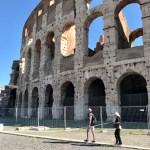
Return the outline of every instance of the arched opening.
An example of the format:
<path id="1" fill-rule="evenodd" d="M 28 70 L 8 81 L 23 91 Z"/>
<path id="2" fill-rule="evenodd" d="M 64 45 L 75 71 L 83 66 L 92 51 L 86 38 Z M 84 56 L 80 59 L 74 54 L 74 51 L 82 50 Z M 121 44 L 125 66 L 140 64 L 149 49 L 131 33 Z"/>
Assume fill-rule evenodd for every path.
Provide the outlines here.
<path id="1" fill-rule="evenodd" d="M 39 106 L 39 99 L 38 88 L 36 87 L 35 86 L 32 92 L 32 108 L 38 108 Z"/>
<path id="2" fill-rule="evenodd" d="M 147 87 L 146 89 L 147 84 L 146 81 L 141 75 L 137 74 L 133 74 L 129 75 L 124 78 L 123 79 L 120 84 L 120 94 L 122 110 L 122 119 L 126 121 L 146 121 L 146 107 L 144 106 L 148 105 L 148 100 Z M 129 106 L 131 107 L 128 107 Z"/>
<path id="3" fill-rule="evenodd" d="M 32 93 L 32 106 L 31 104 L 32 112 L 32 117 L 36 118 L 38 114 L 37 115 L 39 104 L 39 97 L 38 88 L 36 87 L 34 87 Z"/>
<path id="4" fill-rule="evenodd" d="M 64 27 L 62 32 L 61 43 L 61 52 L 64 57 L 70 56 L 74 54 L 75 52 L 76 41 L 76 37 L 75 24 L 71 22 L 72 23 L 67 23 Z"/>
<path id="5" fill-rule="evenodd" d="M 41 57 L 41 41 L 39 38 L 36 42 L 35 46 L 34 59 L 34 68 L 33 77 L 34 79 L 39 77 L 39 72 Z"/>
<path id="6" fill-rule="evenodd" d="M 28 115 L 28 89 L 26 89 L 24 95 L 24 117 L 27 117 Z"/>
<path id="7" fill-rule="evenodd" d="M 19 72 L 19 66 L 17 66 L 16 69 L 17 72 Z"/>
<path id="8" fill-rule="evenodd" d="M 8 108 L 15 108 L 16 98 L 16 89 L 17 88 L 13 89 L 10 91 L 10 95 L 8 103 Z"/>
<path id="9" fill-rule="evenodd" d="M 89 99 L 88 106 L 106 106 L 105 101 L 105 89 L 103 81 L 101 79 L 97 79 L 93 81 L 90 85 L 88 90 L 89 92 L 88 91 L 89 95 Z"/>
<path id="10" fill-rule="evenodd" d="M 49 32 L 51 33 L 48 33 L 46 41 L 47 46 L 48 50 L 47 56 L 48 54 L 49 59 L 53 60 L 54 59 L 55 51 L 55 37 L 54 32 Z"/>
<path id="11" fill-rule="evenodd" d="M 37 31 L 40 31 L 42 27 L 42 18 L 44 9 L 42 8 L 44 8 L 42 2 L 41 4 L 37 10 Z"/>
<path id="12" fill-rule="evenodd" d="M 92 56 L 96 54 L 98 52 L 103 50 L 104 46 L 104 33 L 103 29 L 104 25 L 103 18 L 102 16 L 95 18 L 91 23 L 89 27 L 88 38 L 88 56 Z"/>
<path id="13" fill-rule="evenodd" d="M 147 85 L 146 81 L 142 76 L 137 74 L 133 74 L 128 76 L 123 79 L 120 85 L 121 93 L 121 106 L 146 106 L 148 103 L 147 90 L 146 85 Z"/>
<path id="14" fill-rule="evenodd" d="M 53 89 L 51 85 L 47 85 L 45 95 L 45 111 L 44 116 L 50 118 L 48 119 L 52 119 L 52 112 L 53 100 L 54 102 L 53 97 Z"/>
<path id="15" fill-rule="evenodd" d="M 103 4 L 103 1 L 101 0 L 86 0 L 87 8 L 87 9 L 91 9 L 101 4 Z"/>
<path id="16" fill-rule="evenodd" d="M 49 6 L 52 6 L 55 2 L 55 0 L 49 0 Z"/>
<path id="17" fill-rule="evenodd" d="M 89 107 L 92 108 L 94 113 L 98 120 L 100 120 L 100 117 L 101 113 L 100 106 L 102 109 L 102 115 L 104 120 L 108 119 L 107 118 L 106 111 L 105 105 L 106 107 L 105 99 L 106 95 L 105 91 L 105 87 L 103 81 L 100 79 L 96 77 L 93 77 L 89 79 L 85 84 L 85 95 L 84 99 L 85 107 Z"/>
<path id="18" fill-rule="evenodd" d="M 66 118 L 69 119 L 74 119 L 74 86 L 71 82 L 67 81 L 69 82 L 65 82 L 61 87 L 61 102 L 62 106 L 66 107 L 66 114 L 67 114 Z"/>
<path id="19" fill-rule="evenodd" d="M 143 45 L 143 41 L 142 39 L 143 33 L 142 17 L 142 13 L 139 0 L 134 0 L 130 1 L 123 1 L 119 3 L 115 11 L 116 26 L 118 33 L 118 49 L 122 49 L 134 47 Z M 134 15 L 131 15 L 132 14 Z"/>
<path id="20" fill-rule="evenodd" d="M 45 75 L 52 74 L 53 73 L 53 69 L 52 66 L 55 54 L 55 37 L 54 32 L 49 32 L 46 39 L 46 48 L 47 46 L 45 56 L 46 56 L 45 61 L 45 65 L 44 63 L 45 69 L 44 68 L 45 71 Z"/>
<path id="21" fill-rule="evenodd" d="M 25 72 L 25 52 L 24 52 L 21 58 L 21 63 L 20 61 L 21 65 L 21 73 L 24 74 Z"/>
<path id="22" fill-rule="evenodd" d="M 28 72 L 30 75 L 31 65 L 31 54 L 32 50 L 33 49 L 29 48 L 27 56 L 28 62 Z"/>
<path id="23" fill-rule="evenodd" d="M 85 52 L 84 59 L 84 65 L 91 63 L 103 64 L 103 53 L 102 53 L 104 46 L 104 37 L 103 26 L 104 28 L 103 20 L 103 16 L 102 12 L 96 11 L 92 13 L 91 12 L 91 16 L 90 14 L 85 21 L 84 25 L 86 36 L 85 35 L 87 43 L 87 45 L 86 43 L 87 48 Z"/>

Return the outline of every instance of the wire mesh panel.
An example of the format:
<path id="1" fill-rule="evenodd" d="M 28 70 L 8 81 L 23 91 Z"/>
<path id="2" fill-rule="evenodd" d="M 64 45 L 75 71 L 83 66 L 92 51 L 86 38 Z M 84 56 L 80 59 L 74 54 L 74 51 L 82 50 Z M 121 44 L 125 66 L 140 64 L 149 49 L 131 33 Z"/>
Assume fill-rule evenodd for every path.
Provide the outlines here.
<path id="1" fill-rule="evenodd" d="M 38 108 L 24 108 L 20 109 L 22 108 L 17 108 L 16 111 L 16 124 L 20 125 L 21 126 L 37 126 L 38 124 Z"/>
<path id="2" fill-rule="evenodd" d="M 15 117 L 15 111 L 16 113 L 15 108 L 0 108 L 0 123 L 3 123 L 5 125 L 15 125 L 15 120 L 16 122 Z"/>
<path id="3" fill-rule="evenodd" d="M 124 106 L 146 106 L 148 103 L 148 97 L 147 93 L 140 93 L 138 94 L 125 94 L 121 95 L 121 105 Z"/>
<path id="4" fill-rule="evenodd" d="M 135 106 L 131 107 L 121 107 L 121 113 L 122 121 L 127 122 L 147 122 L 147 107 L 141 106 Z"/>

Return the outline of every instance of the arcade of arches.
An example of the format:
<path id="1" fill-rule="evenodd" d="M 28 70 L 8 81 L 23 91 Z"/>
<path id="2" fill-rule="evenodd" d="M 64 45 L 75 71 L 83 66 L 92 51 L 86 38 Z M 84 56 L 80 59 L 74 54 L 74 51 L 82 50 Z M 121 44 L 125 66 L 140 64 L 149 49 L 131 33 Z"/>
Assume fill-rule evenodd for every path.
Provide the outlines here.
<path id="1" fill-rule="evenodd" d="M 104 0 L 103 3 L 93 8 L 91 8 L 94 2 L 93 0 L 61 0 L 59 1 L 54 1 L 45 4 L 46 1 L 41 1 L 31 14 L 27 21 L 23 30 L 23 41 L 21 49 L 19 76 L 17 91 L 17 104 L 18 108 L 27 108 L 27 112 L 21 111 L 22 115 L 28 114 L 29 117 L 37 114 L 37 111 L 29 111 L 32 109 L 42 108 L 40 109 L 44 110 L 51 108 L 51 110 L 44 114 L 56 119 L 60 117 L 65 113 L 63 108 L 67 108 L 66 111 L 69 114 L 67 119 L 83 119 L 85 116 L 87 108 L 90 107 L 100 114 L 95 108 L 100 106 L 104 108 L 106 106 L 111 108 L 112 107 L 121 112 L 126 112 L 120 108 L 127 106 L 138 106 L 142 107 L 150 104 L 150 33 L 149 22 L 150 4 L 148 0 L 143 1 L 141 0 Z M 141 21 L 141 25 L 132 30 L 129 25 L 124 9 L 134 4 L 138 5 L 141 15 L 138 21 Z M 114 111 L 106 108 L 103 115 L 106 119 L 112 118 Z M 134 47 L 133 43 L 138 37 L 142 37 L 143 45 Z M 97 19 L 101 19 L 102 23 L 98 20 L 98 27 L 96 32 L 90 27 Z M 97 33 L 99 34 L 97 39 L 93 41 Z M 94 32 L 93 39 L 89 34 Z M 90 41 L 93 45 L 92 49 L 89 45 Z M 92 5 L 88 8 L 86 5 Z M 102 33 L 98 32 L 102 29 Z M 58 107 L 63 109 L 60 111 Z M 98 114 L 96 118 L 100 118 Z"/>

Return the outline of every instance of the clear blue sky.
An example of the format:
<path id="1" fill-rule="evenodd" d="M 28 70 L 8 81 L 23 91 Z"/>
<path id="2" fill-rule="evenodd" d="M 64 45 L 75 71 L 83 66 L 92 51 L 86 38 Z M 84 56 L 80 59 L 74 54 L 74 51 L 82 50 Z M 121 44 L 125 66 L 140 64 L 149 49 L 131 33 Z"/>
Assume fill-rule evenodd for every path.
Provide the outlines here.
<path id="1" fill-rule="evenodd" d="M 22 36 L 22 30 L 25 23 L 28 17 L 32 11 L 37 5 L 41 0 L 3 0 L 5 1 L 1 1 L 0 8 L 0 16 L 1 20 L 0 27 L 0 87 L 9 84 L 11 69 L 12 64 L 13 60 L 19 60 L 20 56 L 20 51 Z M 127 16 L 127 20 L 129 21 L 129 25 L 132 30 L 138 28 L 142 26 L 140 22 L 139 23 L 139 18 L 141 18 L 140 14 L 139 7 L 138 5 L 130 6 L 130 5 L 125 8 L 124 12 Z M 89 46 L 90 48 L 94 48 L 96 43 L 99 39 L 99 35 L 103 34 L 103 21 L 99 19 L 102 17 L 100 17 L 94 21 L 91 25 L 92 33 L 90 29 L 90 31 L 89 36 L 90 34 Z M 100 3 L 101 2 L 97 0 L 93 0 L 92 4 L 91 2 L 91 7 L 92 7 Z M 140 45 L 141 41 L 140 38 L 136 45 Z"/>
<path id="2" fill-rule="evenodd" d="M 20 51 L 22 36 L 22 30 L 25 23 L 25 22 L 32 11 L 40 1 L 41 0 L 3 0 L 5 1 L 1 1 L 0 8 L 0 16 L 1 20 L 0 27 L 0 86 L 8 85 L 9 84 L 11 69 L 12 64 L 13 60 L 18 60 L 20 57 Z"/>

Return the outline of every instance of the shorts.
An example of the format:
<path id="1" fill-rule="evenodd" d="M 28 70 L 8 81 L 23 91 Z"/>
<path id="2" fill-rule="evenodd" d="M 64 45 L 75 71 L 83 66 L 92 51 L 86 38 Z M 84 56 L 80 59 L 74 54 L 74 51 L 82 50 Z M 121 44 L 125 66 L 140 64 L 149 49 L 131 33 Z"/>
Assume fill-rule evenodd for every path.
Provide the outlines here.
<path id="1" fill-rule="evenodd" d="M 94 132 L 95 128 L 94 126 L 88 126 L 87 128 L 87 132 L 91 132 L 89 131 Z"/>

